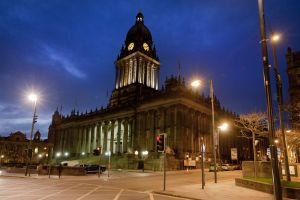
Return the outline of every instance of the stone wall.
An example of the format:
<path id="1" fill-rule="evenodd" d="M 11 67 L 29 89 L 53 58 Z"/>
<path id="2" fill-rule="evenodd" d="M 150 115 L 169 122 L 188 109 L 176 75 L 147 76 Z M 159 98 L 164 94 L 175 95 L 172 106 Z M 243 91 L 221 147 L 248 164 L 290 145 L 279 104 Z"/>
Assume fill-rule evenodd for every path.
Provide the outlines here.
<path id="1" fill-rule="evenodd" d="M 257 162 L 251 161 L 243 161 L 242 164 L 242 173 L 243 177 L 255 177 L 255 169 L 256 171 L 256 177 L 271 178 L 272 178 L 272 171 L 271 162 L 267 161 L 255 161 Z M 281 169 L 281 165 L 279 165 L 279 171 L 281 179 L 282 177 L 282 173 L 281 175 L 282 170 Z"/>

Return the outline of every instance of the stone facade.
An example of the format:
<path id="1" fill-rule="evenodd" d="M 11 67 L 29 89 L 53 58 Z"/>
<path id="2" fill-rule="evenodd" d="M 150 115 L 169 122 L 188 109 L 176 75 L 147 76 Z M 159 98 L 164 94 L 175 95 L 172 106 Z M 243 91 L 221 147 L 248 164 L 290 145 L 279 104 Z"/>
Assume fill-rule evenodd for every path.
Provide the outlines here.
<path id="1" fill-rule="evenodd" d="M 290 113 L 291 120 L 293 128 L 298 130 L 299 132 L 300 130 L 300 51 L 296 52 L 293 52 L 289 47 L 286 55 L 287 69 L 287 70 L 289 81 L 289 86 L 290 106 L 291 106 Z"/>
<path id="2" fill-rule="evenodd" d="M 21 165 L 25 164 L 29 140 L 26 139 L 26 135 L 19 131 L 18 132 L 12 133 L 7 137 L 0 137 L 0 150 L 1 162 L 2 164 Z M 33 151 L 32 164 L 35 164 L 46 161 L 48 158 L 49 152 L 52 148 L 52 146 L 46 141 L 41 140 L 41 135 L 39 131 L 37 131 L 34 135 L 32 142 Z"/>
<path id="3" fill-rule="evenodd" d="M 54 154 L 68 152 L 71 157 L 78 157 L 82 155 L 91 155 L 96 147 L 101 147 L 103 152 L 109 151 L 115 156 L 131 155 L 136 151 L 142 151 L 147 150 L 149 153 L 148 157 L 154 159 L 159 157 L 156 148 L 156 135 L 162 133 L 167 133 L 167 145 L 168 153 L 178 160 L 183 160 L 187 154 L 194 158 L 200 155 L 200 146 L 203 141 L 206 148 L 206 160 L 212 159 L 212 131 L 210 98 L 192 91 L 185 83 L 184 79 L 179 76 L 167 78 L 162 88 L 159 91 L 159 75 L 160 65 L 150 31 L 144 24 L 144 18 L 142 14 L 138 13 L 135 24 L 127 33 L 125 44 L 121 49 L 116 62 L 116 76 L 115 87 L 113 91 L 107 108 L 102 108 L 83 113 L 73 110 L 69 115 L 64 116 L 56 110 L 53 115 L 48 135 L 49 139 L 54 145 Z M 220 120 L 225 118 L 230 121 L 236 115 L 221 108 L 218 98 L 214 97 L 216 126 Z M 240 151 L 245 143 L 242 139 L 236 138 L 236 134 L 233 130 L 227 146 L 220 144 L 226 152 L 226 158 L 230 157 L 230 147 L 237 147 Z"/>

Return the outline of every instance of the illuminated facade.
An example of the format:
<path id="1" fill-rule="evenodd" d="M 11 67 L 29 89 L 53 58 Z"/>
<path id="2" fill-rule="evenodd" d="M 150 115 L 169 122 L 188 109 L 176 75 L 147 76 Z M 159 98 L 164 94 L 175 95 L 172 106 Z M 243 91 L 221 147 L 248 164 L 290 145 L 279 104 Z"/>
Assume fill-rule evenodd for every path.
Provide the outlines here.
<path id="1" fill-rule="evenodd" d="M 207 161 L 212 158 L 211 145 L 212 141 L 211 110 L 210 98 L 198 94 L 192 91 L 186 85 L 184 79 L 179 76 L 167 78 L 162 88 L 159 90 L 159 76 L 160 64 L 150 31 L 144 24 L 144 18 L 141 12 L 137 14 L 135 23 L 128 31 L 125 42 L 115 63 L 116 67 L 116 75 L 115 88 L 112 92 L 108 106 L 85 113 L 80 113 L 74 110 L 69 115 L 64 116 L 56 110 L 53 116 L 49 130 L 48 138 L 54 145 L 54 158 L 56 153 L 69 152 L 71 157 L 79 157 L 83 155 L 91 155 L 96 147 L 101 147 L 103 153 L 109 151 L 120 160 L 125 158 L 127 164 L 115 167 L 135 167 L 130 165 L 130 156 L 136 151 L 140 152 L 145 150 L 149 152 L 148 159 L 152 159 L 153 163 L 160 155 L 156 150 L 156 135 L 162 133 L 167 133 L 166 145 L 170 156 L 173 157 L 173 164 L 168 165 L 178 169 L 187 154 L 194 158 L 200 155 L 200 147 L 203 141 L 206 148 Z M 243 142 L 238 139 L 232 131 L 231 137 L 226 142 L 226 148 L 222 149 L 221 154 L 222 158 L 230 159 L 230 147 L 236 147 L 242 151 Z M 235 115 L 221 108 L 219 101 L 215 97 L 216 124 L 223 118 L 232 119 Z M 113 163 L 118 166 L 118 161 Z"/>
<path id="2" fill-rule="evenodd" d="M 18 165 L 24 165 L 26 161 L 26 153 L 28 148 L 29 140 L 26 139 L 26 135 L 19 131 L 18 132 L 12 133 L 7 137 L 0 137 L 0 151 L 1 163 L 3 164 Z M 49 151 L 52 147 L 53 146 L 49 145 L 47 141 L 41 140 L 41 135 L 39 131 L 37 131 L 34 135 L 34 137 L 32 141 L 33 151 L 32 164 L 36 164 L 39 163 L 44 162 L 48 159 Z"/>

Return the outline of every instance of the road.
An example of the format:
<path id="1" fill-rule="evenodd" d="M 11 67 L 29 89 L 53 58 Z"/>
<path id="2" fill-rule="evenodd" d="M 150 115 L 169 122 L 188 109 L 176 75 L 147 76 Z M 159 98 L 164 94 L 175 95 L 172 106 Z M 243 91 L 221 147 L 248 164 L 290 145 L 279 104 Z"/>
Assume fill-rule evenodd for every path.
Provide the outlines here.
<path id="1" fill-rule="evenodd" d="M 231 189 L 234 177 L 240 177 L 241 171 L 225 172 L 218 173 L 218 184 L 213 183 L 213 173 L 206 172 L 206 183 L 209 189 L 201 190 L 201 175 L 200 170 L 167 172 L 167 187 L 168 195 L 163 194 L 163 179 L 162 172 L 147 172 L 143 173 L 138 171 L 119 171 L 117 170 L 112 172 L 109 179 L 106 174 L 101 175 L 100 179 L 94 174 L 83 176 L 64 176 L 60 179 L 56 176 L 52 176 L 50 179 L 46 176 L 38 176 L 34 175 L 30 178 L 25 178 L 21 175 L 17 176 L 2 176 L 0 179 L 0 200 L 12 199 L 33 200 L 55 199 L 72 200 L 90 200 L 94 199 L 109 200 L 164 200 L 187 199 L 206 199 L 212 193 L 209 199 L 218 199 L 227 194 L 217 194 L 220 189 L 212 187 L 223 187 L 224 183 L 230 182 L 230 193 L 235 191 Z M 271 199 L 271 195 L 246 189 L 237 187 L 239 191 L 246 191 L 258 198 L 249 197 L 249 199 Z M 190 198 L 181 198 L 169 195 L 179 195 L 188 197 Z M 200 195 L 206 195 L 205 197 Z"/>

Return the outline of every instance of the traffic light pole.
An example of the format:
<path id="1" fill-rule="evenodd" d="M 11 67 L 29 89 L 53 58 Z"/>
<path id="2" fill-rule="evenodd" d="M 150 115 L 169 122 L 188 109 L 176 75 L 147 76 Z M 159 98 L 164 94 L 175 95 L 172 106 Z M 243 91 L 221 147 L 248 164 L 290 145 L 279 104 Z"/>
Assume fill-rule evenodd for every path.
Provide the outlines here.
<path id="1" fill-rule="evenodd" d="M 211 79 L 210 81 L 210 95 L 211 101 L 212 117 L 212 129 L 213 145 L 213 149 L 214 165 L 214 180 L 216 184 L 217 182 L 217 170 L 216 153 L 216 141 L 215 130 L 214 111 L 214 98 L 213 87 L 213 83 Z"/>
<path id="2" fill-rule="evenodd" d="M 163 175 L 164 181 L 163 191 L 167 190 L 166 189 L 166 151 L 164 151 L 163 155 L 164 153 L 164 171 Z"/>
<path id="3" fill-rule="evenodd" d="M 205 184 L 205 180 L 204 165 L 204 139 L 202 136 L 201 141 L 202 139 L 201 146 L 201 168 L 202 172 L 201 170 L 202 174 L 202 189 L 204 189 Z"/>
<path id="4" fill-rule="evenodd" d="M 101 168 L 101 164 L 100 166 L 101 162 L 101 156 L 102 152 L 101 154 L 102 150 L 101 152 L 102 148 L 101 147 L 97 147 L 99 148 L 99 161 L 98 174 L 98 178 L 100 178 Z"/>

